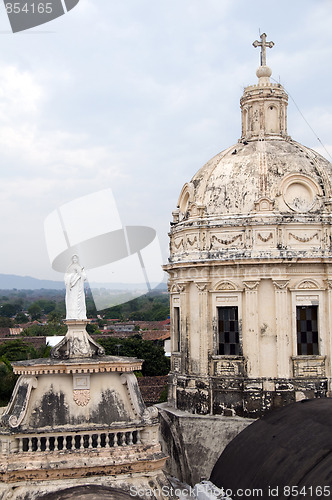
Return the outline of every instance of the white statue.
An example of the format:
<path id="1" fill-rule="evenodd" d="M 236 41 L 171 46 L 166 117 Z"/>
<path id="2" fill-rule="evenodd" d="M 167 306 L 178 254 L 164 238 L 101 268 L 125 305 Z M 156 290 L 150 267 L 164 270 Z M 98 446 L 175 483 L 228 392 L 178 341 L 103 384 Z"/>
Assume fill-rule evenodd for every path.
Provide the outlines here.
<path id="1" fill-rule="evenodd" d="M 66 319 L 76 319 L 78 320 L 87 319 L 84 288 L 84 282 L 87 278 L 83 267 L 80 266 L 78 256 L 73 254 L 71 263 L 67 268 L 64 279 L 66 287 Z"/>

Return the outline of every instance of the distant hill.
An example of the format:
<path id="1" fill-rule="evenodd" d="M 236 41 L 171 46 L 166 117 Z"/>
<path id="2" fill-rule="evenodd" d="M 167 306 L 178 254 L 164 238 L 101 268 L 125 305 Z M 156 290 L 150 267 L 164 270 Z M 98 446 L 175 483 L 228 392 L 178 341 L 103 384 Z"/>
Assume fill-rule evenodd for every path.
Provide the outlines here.
<path id="1" fill-rule="evenodd" d="M 43 280 L 34 278 L 29 276 L 22 276 L 7 274 L 0 274 L 0 290 L 10 290 L 14 289 L 21 290 L 25 289 L 30 290 L 47 289 L 60 290 L 65 288 L 64 282 L 62 281 Z M 114 283 L 110 284 L 104 283 L 91 283 L 90 288 L 109 288 L 115 290 L 136 290 L 146 285 L 126 283 Z M 157 291 L 166 291 L 167 287 L 166 283 L 161 283 L 154 289 Z"/>
<path id="2" fill-rule="evenodd" d="M 22 276 L 7 274 L 0 274 L 0 289 L 4 290 L 19 289 L 17 290 L 26 289 L 34 290 L 37 289 L 56 289 L 60 290 L 65 288 L 64 283 L 60 281 L 44 280 L 37 279 L 29 276 Z"/>

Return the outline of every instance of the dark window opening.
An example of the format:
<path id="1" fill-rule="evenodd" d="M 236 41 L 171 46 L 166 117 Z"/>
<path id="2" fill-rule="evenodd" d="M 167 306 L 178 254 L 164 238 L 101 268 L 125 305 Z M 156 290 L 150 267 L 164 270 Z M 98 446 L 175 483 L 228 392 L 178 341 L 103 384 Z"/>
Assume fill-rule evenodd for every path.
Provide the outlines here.
<path id="1" fill-rule="evenodd" d="M 297 355 L 319 355 L 318 338 L 318 306 L 297 306 L 296 310 L 297 318 Z"/>
<path id="2" fill-rule="evenodd" d="M 180 352 L 180 308 L 175 306 L 173 310 L 174 314 L 174 348 L 176 352 Z"/>
<path id="3" fill-rule="evenodd" d="M 219 342 L 218 355 L 242 355 L 241 350 L 239 334 L 238 315 L 238 308 L 234 306 L 235 307 L 218 307 L 218 326 Z"/>

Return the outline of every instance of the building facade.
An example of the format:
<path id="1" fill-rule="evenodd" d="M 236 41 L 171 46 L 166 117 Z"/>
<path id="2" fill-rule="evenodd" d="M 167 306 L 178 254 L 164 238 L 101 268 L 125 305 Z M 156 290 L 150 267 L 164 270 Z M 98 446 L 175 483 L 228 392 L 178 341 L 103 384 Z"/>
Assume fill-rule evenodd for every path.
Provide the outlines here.
<path id="1" fill-rule="evenodd" d="M 287 94 L 281 85 L 270 82 L 271 70 L 266 64 L 266 47 L 273 47 L 264 34 L 254 46 L 261 46 L 261 66 L 257 69 L 258 84 L 246 87 L 241 99 L 242 135 L 238 142 L 207 162 L 182 189 L 171 225 L 169 263 L 163 267 L 168 272 L 171 302 L 172 360 L 168 401 L 177 408 L 195 413 L 258 417 L 270 409 L 303 399 L 328 396 L 331 389 L 332 315 L 331 177 L 332 165 L 318 153 L 294 141 L 287 133 Z"/>

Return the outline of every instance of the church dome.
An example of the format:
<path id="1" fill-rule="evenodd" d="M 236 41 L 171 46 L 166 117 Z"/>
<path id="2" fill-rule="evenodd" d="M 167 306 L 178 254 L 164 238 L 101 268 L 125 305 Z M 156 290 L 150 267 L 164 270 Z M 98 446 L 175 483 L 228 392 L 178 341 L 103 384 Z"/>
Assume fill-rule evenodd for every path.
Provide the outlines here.
<path id="1" fill-rule="evenodd" d="M 280 84 L 271 83 L 270 78 L 272 71 L 266 64 L 266 47 L 273 47 L 273 42 L 266 42 L 266 35 L 262 34 L 262 42 L 255 41 L 253 45 L 262 47 L 261 65 L 256 72 L 258 84 L 246 87 L 240 101 L 242 120 L 242 134 L 239 142 L 215 156 L 200 169 L 189 183 L 185 184 L 181 192 L 178 203 L 178 212 L 174 214 L 176 222 L 199 217 L 213 218 L 234 215 L 248 215 L 257 211 L 293 214 L 317 213 L 329 207 L 331 199 L 331 181 L 332 165 L 318 153 L 292 140 L 287 133 L 287 111 L 288 95 Z"/>
<path id="2" fill-rule="evenodd" d="M 290 139 L 266 138 L 262 140 L 242 141 L 215 156 L 200 169 L 188 184 L 184 186 L 179 199 L 179 208 L 182 219 L 190 217 L 194 204 L 198 205 L 207 217 L 230 215 L 247 215 L 260 208 L 264 210 L 269 208 L 277 212 L 294 214 L 308 212 L 313 213 L 322 211 L 325 202 L 330 200 L 331 188 L 330 176 L 332 172 L 332 165 L 318 153 Z M 262 198 L 266 199 L 266 203 L 258 203 Z"/>
<path id="3" fill-rule="evenodd" d="M 171 253 L 169 262 L 188 262 L 250 258 L 299 258 L 311 256 L 322 257 L 330 256 L 331 248 L 324 226 L 330 224 L 332 204 L 332 164 L 315 151 L 293 140 L 287 133 L 287 113 L 288 95 L 280 84 L 269 81 L 272 71 L 266 64 L 266 47 L 272 47 L 274 42 L 266 42 L 266 35 L 262 34 L 260 42 L 256 41 L 253 45 L 262 47 L 261 65 L 256 72 L 258 83 L 245 88 L 241 100 L 242 134 L 238 142 L 217 155 L 205 164 L 182 189 L 179 198 L 177 208 L 173 213 L 171 232 Z"/>
<path id="4" fill-rule="evenodd" d="M 332 484 L 332 423 L 331 419 L 332 403 L 331 399 L 318 399 L 314 400 L 305 400 L 271 412 L 249 426 L 231 441 L 220 456 L 213 469 L 211 476 L 211 481 L 220 488 L 235 491 L 262 492 L 256 496 L 264 498 L 283 498 L 291 496 L 290 491 L 301 498 L 317 498 L 325 492 L 329 497 Z"/>

